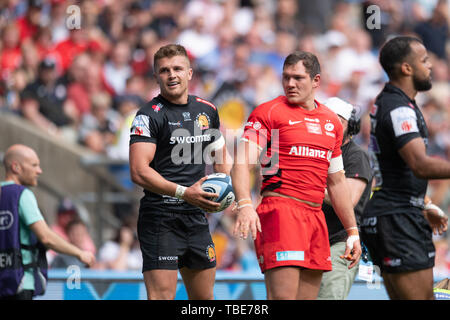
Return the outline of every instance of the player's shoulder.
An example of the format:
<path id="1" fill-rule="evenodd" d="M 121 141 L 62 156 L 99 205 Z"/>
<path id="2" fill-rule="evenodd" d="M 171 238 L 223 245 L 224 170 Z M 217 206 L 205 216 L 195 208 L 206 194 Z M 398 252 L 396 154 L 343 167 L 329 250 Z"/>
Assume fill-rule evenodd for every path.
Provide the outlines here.
<path id="1" fill-rule="evenodd" d="M 315 101 L 317 105 L 319 113 L 317 115 L 327 120 L 331 120 L 334 122 L 340 122 L 339 118 L 335 112 L 334 112 L 326 106 L 318 101 Z"/>
<path id="2" fill-rule="evenodd" d="M 135 119 L 146 119 L 145 122 L 148 122 L 151 118 L 152 120 L 153 121 L 163 121 L 165 112 L 166 112 L 167 106 L 163 103 L 165 102 L 157 97 L 154 97 L 153 99 L 142 105 L 142 107 L 138 110 L 136 114 Z"/>
<path id="3" fill-rule="evenodd" d="M 398 88 L 387 83 L 383 89 L 377 97 L 375 102 L 376 110 L 381 115 L 388 113 L 395 109 L 400 108 L 414 109 L 408 97 Z"/>
<path id="4" fill-rule="evenodd" d="M 164 109 L 165 106 L 163 101 L 157 96 L 158 97 L 155 97 L 151 100 L 142 105 L 142 106 L 139 111 L 142 113 L 149 114 L 157 114 Z"/>
<path id="5" fill-rule="evenodd" d="M 190 95 L 189 98 L 189 102 L 197 106 L 202 107 L 209 107 L 206 109 L 212 109 L 213 111 L 217 111 L 217 107 L 210 101 L 200 97 L 194 95 Z"/>
<path id="6" fill-rule="evenodd" d="M 274 109 L 275 110 L 276 110 L 286 105 L 286 100 L 283 96 L 279 96 L 273 99 L 262 103 L 257 106 L 253 109 L 252 114 L 257 115 L 263 115 L 268 116 L 272 114 Z"/>

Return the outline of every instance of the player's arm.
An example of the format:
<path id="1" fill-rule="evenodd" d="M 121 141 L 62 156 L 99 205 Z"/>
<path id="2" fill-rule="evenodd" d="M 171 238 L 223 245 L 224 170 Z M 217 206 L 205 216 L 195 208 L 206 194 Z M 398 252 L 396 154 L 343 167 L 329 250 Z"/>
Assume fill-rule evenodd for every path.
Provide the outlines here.
<path id="1" fill-rule="evenodd" d="M 43 220 L 40 220 L 30 225 L 30 228 L 42 244 L 46 247 L 60 253 L 70 255 L 75 257 L 88 266 L 92 266 L 95 262 L 95 257 L 92 253 L 88 251 L 84 251 L 73 245 L 62 238 L 48 227 L 47 223 Z"/>
<path id="2" fill-rule="evenodd" d="M 238 205 L 238 210 L 235 225 L 233 231 L 234 236 L 240 235 L 241 238 L 246 239 L 249 231 L 251 232 L 253 239 L 256 239 L 257 231 L 261 232 L 261 225 L 257 214 L 252 204 L 250 188 L 250 172 L 257 165 L 260 152 L 260 146 L 255 143 L 245 139 L 246 140 L 241 140 L 238 146 L 235 160 L 231 170 L 232 183 Z"/>
<path id="3" fill-rule="evenodd" d="M 206 178 L 204 177 L 191 186 L 187 187 L 181 186 L 164 178 L 155 170 L 148 165 L 153 161 L 156 150 L 156 144 L 148 142 L 137 142 L 131 144 L 129 152 L 130 171 L 130 175 L 133 182 L 147 190 L 151 191 L 155 193 L 178 197 L 193 205 L 208 211 L 214 211 L 221 205 L 207 199 L 215 195 L 201 190 L 201 185 Z"/>
<path id="4" fill-rule="evenodd" d="M 356 206 L 360 199 L 367 185 L 367 181 L 363 179 L 357 178 L 346 178 L 347 184 L 351 194 L 351 202 L 353 206 L 353 208 Z M 331 205 L 331 201 L 326 188 L 324 202 L 325 202 L 330 205 Z"/>
<path id="5" fill-rule="evenodd" d="M 215 172 L 224 173 L 228 175 L 230 175 L 230 173 L 232 166 L 233 161 L 231 156 L 228 151 L 226 145 L 224 138 L 221 136 L 218 141 L 213 143 L 217 143 L 218 144 L 212 147 L 214 148 L 211 153 L 212 157 L 214 160 L 213 167 Z"/>
<path id="6" fill-rule="evenodd" d="M 47 130 L 50 133 L 55 133 L 58 131 L 58 127 L 52 122 L 45 117 L 39 110 L 39 103 L 34 99 L 30 99 L 28 98 L 23 100 L 21 110 L 25 118 L 32 122 L 43 130 Z"/>
<path id="7" fill-rule="evenodd" d="M 426 154 L 426 148 L 423 139 L 418 137 L 411 140 L 398 150 L 399 154 L 418 178 L 427 179 L 446 179 L 450 178 L 450 162 L 437 158 L 432 157 Z"/>
<path id="8" fill-rule="evenodd" d="M 343 170 L 340 170 L 335 172 L 329 172 L 327 179 L 328 189 L 329 196 L 333 207 L 344 228 L 347 232 L 348 236 L 346 248 L 344 255 L 346 258 L 352 261 L 349 267 L 350 269 L 358 263 L 361 253 L 361 247 L 359 239 L 359 234 L 353 209 L 350 192 Z M 337 161 L 335 157 L 332 161 Z"/>

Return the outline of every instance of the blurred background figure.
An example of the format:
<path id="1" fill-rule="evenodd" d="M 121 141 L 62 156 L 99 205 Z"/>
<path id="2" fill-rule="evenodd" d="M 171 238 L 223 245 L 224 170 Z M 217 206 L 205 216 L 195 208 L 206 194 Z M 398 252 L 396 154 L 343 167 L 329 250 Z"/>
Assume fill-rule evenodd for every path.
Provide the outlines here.
<path id="1" fill-rule="evenodd" d="M 106 153 L 108 147 L 113 144 L 115 137 L 120 125 L 121 119 L 120 115 L 111 107 L 112 103 L 110 96 L 105 93 L 99 93 L 92 95 L 90 102 L 92 109 L 90 113 L 86 113 L 83 117 L 79 129 L 79 141 L 91 150 L 98 153 Z"/>
<path id="2" fill-rule="evenodd" d="M 64 230 L 67 237 L 67 241 L 77 247 L 81 249 L 86 246 L 86 242 L 90 237 L 87 227 L 84 222 L 80 219 L 76 218 L 76 219 L 69 221 Z M 87 267 L 80 261 L 76 258 L 72 256 L 58 253 L 49 264 L 51 268 L 61 268 L 65 269 L 73 265 L 79 266 L 81 268 Z"/>
<path id="3" fill-rule="evenodd" d="M 136 233 L 136 223 L 132 218 L 129 222 L 125 222 L 118 230 L 114 238 L 104 243 L 102 247 L 99 250 L 99 255 L 97 268 L 122 271 L 127 270 L 142 270 L 142 255 Z"/>
<path id="4" fill-rule="evenodd" d="M 70 199 L 66 198 L 59 203 L 56 213 L 55 223 L 50 226 L 52 230 L 65 240 L 70 242 L 80 248 L 80 249 L 88 251 L 95 255 L 97 250 L 92 238 L 87 228 L 87 227 L 81 219 L 75 206 Z M 57 255 L 58 254 L 50 249 L 47 253 L 47 259 L 50 266 Z M 65 258 L 59 258 L 63 260 L 70 257 L 65 255 Z M 71 224 L 75 221 L 75 224 Z"/>

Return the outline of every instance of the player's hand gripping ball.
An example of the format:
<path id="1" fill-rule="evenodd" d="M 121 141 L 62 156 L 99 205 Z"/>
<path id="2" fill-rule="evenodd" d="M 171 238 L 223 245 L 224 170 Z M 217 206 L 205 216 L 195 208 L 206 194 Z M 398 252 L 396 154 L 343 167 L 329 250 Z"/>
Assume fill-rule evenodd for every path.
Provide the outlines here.
<path id="1" fill-rule="evenodd" d="M 220 207 L 214 212 L 219 212 L 224 210 L 230 206 L 235 200 L 235 196 L 233 191 L 231 177 L 223 173 L 215 173 L 207 176 L 207 178 L 202 184 L 202 189 L 207 192 L 216 193 L 220 196 L 215 199 L 210 200 L 220 203 Z"/>

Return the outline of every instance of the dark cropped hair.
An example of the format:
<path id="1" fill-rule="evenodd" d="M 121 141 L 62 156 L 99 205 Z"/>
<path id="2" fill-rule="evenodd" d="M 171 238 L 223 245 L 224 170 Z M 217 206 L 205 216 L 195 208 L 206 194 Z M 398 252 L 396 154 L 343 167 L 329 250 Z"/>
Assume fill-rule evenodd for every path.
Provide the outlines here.
<path id="1" fill-rule="evenodd" d="M 311 79 L 321 72 L 320 68 L 320 64 L 317 57 L 313 54 L 309 52 L 301 51 L 295 51 L 287 56 L 284 62 L 283 69 L 287 66 L 291 66 L 296 64 L 300 61 L 302 61 L 305 68 L 306 72 L 310 75 Z"/>
<path id="2" fill-rule="evenodd" d="M 170 58 L 174 56 L 183 56 L 187 58 L 189 61 L 189 58 L 186 50 L 182 45 L 174 44 L 170 44 L 163 46 L 155 53 L 154 58 L 154 70 L 156 70 L 156 64 L 157 60 L 164 58 Z"/>
<path id="3" fill-rule="evenodd" d="M 391 80 L 392 79 L 396 79 L 398 76 L 399 72 L 398 72 L 401 65 L 405 61 L 412 51 L 411 46 L 411 42 L 417 42 L 422 44 L 421 40 L 417 38 L 409 36 L 400 36 L 392 39 L 385 43 L 381 49 L 379 57 L 379 61 L 381 65 Z"/>

